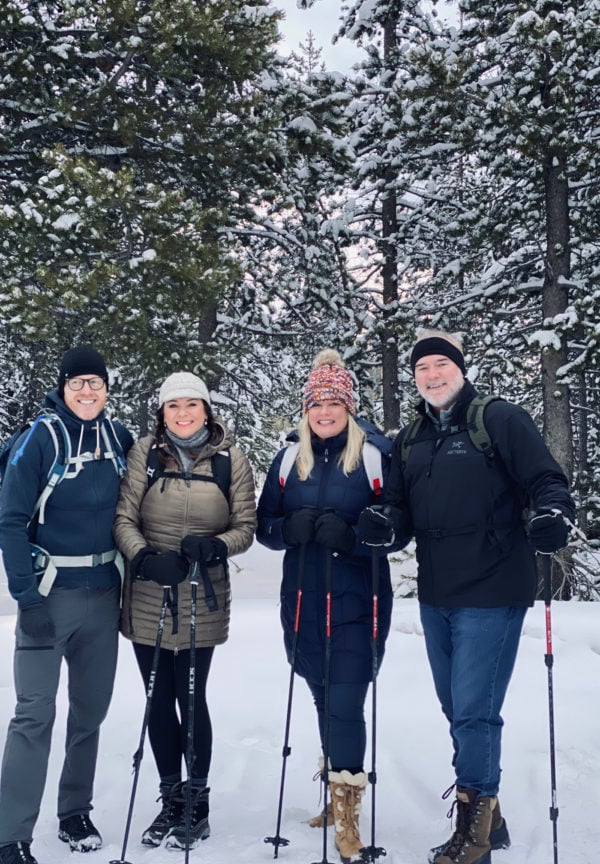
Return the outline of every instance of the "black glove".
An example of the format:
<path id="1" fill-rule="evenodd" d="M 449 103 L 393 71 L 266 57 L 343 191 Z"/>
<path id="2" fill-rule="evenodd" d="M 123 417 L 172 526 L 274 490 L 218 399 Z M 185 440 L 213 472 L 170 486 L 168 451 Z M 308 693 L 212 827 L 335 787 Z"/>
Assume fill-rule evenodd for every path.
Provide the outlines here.
<path id="1" fill-rule="evenodd" d="M 153 581 L 164 587 L 173 587 L 181 583 L 187 578 L 189 571 L 189 564 L 186 558 L 173 549 L 163 553 L 153 554 L 146 556 L 141 565 L 141 578 Z"/>
<path id="2" fill-rule="evenodd" d="M 288 514 L 284 517 L 281 530 L 283 539 L 286 545 L 291 546 L 305 545 L 311 542 L 315 539 L 315 524 L 320 512 L 316 508 L 308 507 L 303 507 Z"/>
<path id="3" fill-rule="evenodd" d="M 380 505 L 374 505 L 364 509 L 359 516 L 358 525 L 358 533 L 361 540 L 365 545 L 376 547 L 383 546 L 388 546 L 394 543 L 394 525 L 390 515 L 386 512 L 387 508 Z"/>
<path id="4" fill-rule="evenodd" d="M 530 516 L 528 524 L 528 532 L 530 541 L 538 552 L 546 554 L 552 554 L 565 547 L 567 543 L 569 528 L 565 521 L 561 512 L 557 510 L 546 510 L 540 509 Z"/>
<path id="5" fill-rule="evenodd" d="M 227 560 L 228 549 L 226 543 L 221 539 L 214 537 L 206 537 L 194 535 L 188 535 L 181 541 L 181 552 L 188 560 L 206 564 L 218 562 Z"/>
<path id="6" fill-rule="evenodd" d="M 350 525 L 343 519 L 333 512 L 328 511 L 321 514 L 316 521 L 315 530 L 315 538 L 316 542 L 336 552 L 341 552 L 350 553 L 354 550 L 356 541 L 355 533 Z"/>
<path id="7" fill-rule="evenodd" d="M 143 573 L 143 563 L 146 558 L 151 555 L 158 555 L 158 550 L 151 546 L 146 546 L 141 549 L 134 557 L 131 561 L 129 566 L 129 570 L 132 578 L 137 579 L 142 579 L 146 578 Z"/>
<path id="8" fill-rule="evenodd" d="M 37 603 L 24 607 L 19 610 L 19 621 L 20 627 L 23 633 L 31 638 L 51 640 L 55 640 L 55 629 L 54 624 L 48 612 L 47 606 L 45 600 Z"/>

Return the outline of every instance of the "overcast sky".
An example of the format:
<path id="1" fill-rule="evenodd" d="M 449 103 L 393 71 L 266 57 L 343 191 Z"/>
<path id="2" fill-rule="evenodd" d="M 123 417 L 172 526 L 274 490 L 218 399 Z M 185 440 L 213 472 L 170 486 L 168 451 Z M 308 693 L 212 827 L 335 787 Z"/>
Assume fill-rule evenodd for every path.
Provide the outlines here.
<path id="1" fill-rule="evenodd" d="M 322 48 L 321 58 L 329 71 L 348 71 L 360 57 L 362 53 L 351 41 L 343 39 L 332 45 L 332 37 L 337 31 L 340 19 L 340 0 L 317 0 L 310 9 L 298 9 L 296 0 L 272 0 L 273 4 L 284 12 L 285 18 L 279 26 L 284 39 L 280 46 L 281 53 L 286 54 L 293 50 L 298 52 L 300 42 L 305 43 L 308 32 L 312 30 L 317 45 Z"/>

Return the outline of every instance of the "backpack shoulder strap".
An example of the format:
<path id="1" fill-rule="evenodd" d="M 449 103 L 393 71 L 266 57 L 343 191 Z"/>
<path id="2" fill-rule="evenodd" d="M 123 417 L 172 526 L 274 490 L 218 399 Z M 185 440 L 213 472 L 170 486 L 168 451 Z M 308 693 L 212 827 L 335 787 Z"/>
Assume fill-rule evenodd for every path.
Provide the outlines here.
<path id="1" fill-rule="evenodd" d="M 226 499 L 229 500 L 229 495 L 231 483 L 231 475 L 232 471 L 230 450 L 223 450 L 218 452 L 211 457 L 212 472 L 216 483 Z"/>
<path id="2" fill-rule="evenodd" d="M 49 412 L 38 415 L 27 438 L 19 450 L 22 451 L 36 425 L 44 425 L 50 434 L 54 447 L 54 459 L 48 472 L 46 485 L 42 491 L 37 501 L 32 514 L 32 519 L 37 515 L 39 524 L 43 524 L 45 520 L 45 506 L 48 499 L 56 487 L 63 479 L 68 469 L 71 457 L 71 443 L 69 434 L 63 422 L 58 415 Z M 17 453 L 12 461 L 14 465 L 20 457 L 21 453 Z"/>
<path id="3" fill-rule="evenodd" d="M 383 488 L 382 454 L 376 446 L 365 440 L 363 444 L 362 453 L 363 461 L 366 473 L 372 490 L 376 498 L 382 494 Z"/>
<path id="4" fill-rule="evenodd" d="M 152 443 L 146 456 L 147 492 L 156 481 L 162 477 L 196 480 L 202 480 L 208 482 L 215 482 L 228 501 L 231 482 L 231 458 L 229 450 L 223 450 L 216 453 L 211 457 L 212 476 L 195 474 L 187 474 L 182 471 L 165 471 L 163 465 L 160 461 L 156 444 Z"/>
<path id="5" fill-rule="evenodd" d="M 404 469 L 408 460 L 412 446 L 422 426 L 424 418 L 418 413 L 411 423 L 407 428 L 402 440 L 401 449 L 401 458 L 402 468 Z"/>
<path id="6" fill-rule="evenodd" d="M 297 457 L 299 449 L 299 442 L 294 442 L 289 444 L 284 452 L 282 460 L 279 469 L 279 483 L 281 491 L 283 491 L 290 471 Z"/>
<path id="7" fill-rule="evenodd" d="M 493 447 L 493 443 L 485 424 L 484 416 L 486 408 L 491 402 L 500 400 L 501 397 L 490 395 L 477 396 L 469 403 L 467 411 L 467 430 L 471 441 L 474 447 L 488 458 L 492 458 L 494 454 Z"/>

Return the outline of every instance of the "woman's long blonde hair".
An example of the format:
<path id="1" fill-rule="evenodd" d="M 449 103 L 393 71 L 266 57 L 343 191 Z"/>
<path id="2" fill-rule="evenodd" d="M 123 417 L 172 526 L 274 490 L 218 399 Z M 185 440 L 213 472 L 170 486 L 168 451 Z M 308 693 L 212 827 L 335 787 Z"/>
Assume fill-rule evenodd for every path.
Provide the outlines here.
<path id="1" fill-rule="evenodd" d="M 358 426 L 351 413 L 348 413 L 347 434 L 347 443 L 339 457 L 338 464 L 346 476 L 355 470 L 361 458 L 365 434 Z M 299 436 L 299 448 L 295 463 L 300 481 L 308 479 L 314 466 L 314 456 L 312 444 L 312 435 L 308 419 L 308 415 L 305 411 L 298 428 Z M 333 365 L 344 369 L 345 365 L 339 353 L 333 349 L 326 349 L 318 354 L 313 364 L 313 370 L 318 368 L 322 365 Z"/>

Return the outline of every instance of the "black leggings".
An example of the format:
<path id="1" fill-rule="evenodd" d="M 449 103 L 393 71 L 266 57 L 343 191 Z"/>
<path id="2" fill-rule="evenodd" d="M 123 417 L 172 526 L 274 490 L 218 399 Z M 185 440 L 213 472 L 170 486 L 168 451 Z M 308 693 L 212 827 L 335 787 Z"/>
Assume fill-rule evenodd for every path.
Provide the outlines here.
<path id="1" fill-rule="evenodd" d="M 189 679 L 189 649 L 177 652 L 160 648 L 158 668 L 155 680 L 148 726 L 149 739 L 161 780 L 167 779 L 171 782 L 180 777 L 187 750 L 187 722 Z M 208 779 L 212 750 L 212 727 L 206 697 L 206 685 L 214 648 L 196 648 L 194 699 L 193 762 L 191 772 L 188 765 L 188 775 L 195 779 Z M 153 646 L 134 643 L 135 656 L 147 691 L 154 652 Z"/>

